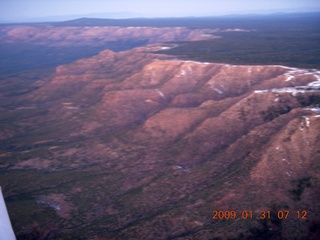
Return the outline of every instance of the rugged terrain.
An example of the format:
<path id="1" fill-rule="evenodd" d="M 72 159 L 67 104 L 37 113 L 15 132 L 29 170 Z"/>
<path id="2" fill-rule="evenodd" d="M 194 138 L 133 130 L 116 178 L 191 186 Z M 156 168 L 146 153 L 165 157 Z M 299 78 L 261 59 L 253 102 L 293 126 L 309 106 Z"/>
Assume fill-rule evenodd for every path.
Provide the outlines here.
<path id="1" fill-rule="evenodd" d="M 221 64 L 181 60 L 173 56 L 158 54 L 163 50 L 176 46 L 172 44 L 152 44 L 120 52 L 105 50 L 94 56 L 57 67 L 54 73 L 31 83 L 28 92 L 13 96 L 2 93 L 1 118 L 0 183 L 3 188 L 14 229 L 20 239 L 316 239 L 320 234 L 319 210 L 320 168 L 320 72 L 316 69 L 300 69 L 277 65 L 259 66 Z M 148 38 L 148 43 L 196 39 L 203 37 L 204 30 L 197 30 L 195 37 L 191 32 L 176 36 L 169 30 L 150 30 L 151 35 L 140 39 Z M 236 210 L 240 216 L 242 210 L 253 211 L 254 219 L 212 219 L 214 210 Z M 54 30 L 43 28 L 24 41 L 45 42 L 42 32 Z M 13 41 L 27 37 L 20 28 L 18 32 L 10 30 Z M 290 218 L 279 220 L 277 210 L 291 210 Z M 256 219 L 262 210 L 271 211 L 271 217 L 264 219 Z M 130 27 L 115 32 L 109 39 L 117 40 L 117 32 L 133 33 Z M 297 216 L 297 211 L 308 211 L 306 219 Z M 68 37 L 51 44 L 68 43 Z M 158 31 L 160 36 L 154 40 L 149 36 L 156 36 Z M 95 31 L 87 28 L 80 31 Z M 58 29 L 57 34 L 64 31 Z"/>
<path id="2" fill-rule="evenodd" d="M 48 23 L 47 25 L 33 26 L 6 26 L 1 28 L 0 32 L 6 43 L 13 43 L 18 42 L 33 43 L 39 45 L 59 46 L 70 45 L 101 45 L 109 41 L 122 41 L 132 39 L 143 42 L 144 44 L 151 43 L 175 41 L 205 40 L 213 37 L 212 33 L 217 32 L 217 30 L 209 29 L 190 29 L 183 27 L 176 27 L 172 28 L 166 27 L 159 28 L 153 27 L 129 27 L 107 26 L 83 27 L 69 26 L 71 27 L 54 27 Z"/>

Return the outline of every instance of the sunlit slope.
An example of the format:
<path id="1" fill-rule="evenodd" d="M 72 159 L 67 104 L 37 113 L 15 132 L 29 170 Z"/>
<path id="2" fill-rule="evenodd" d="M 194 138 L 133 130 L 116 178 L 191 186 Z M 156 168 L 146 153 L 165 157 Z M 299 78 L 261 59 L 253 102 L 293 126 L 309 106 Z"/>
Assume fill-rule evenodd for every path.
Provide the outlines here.
<path id="1" fill-rule="evenodd" d="M 95 56 L 58 67 L 53 75 L 35 83 L 38 88 L 19 97 L 15 107 L 3 110 L 1 160 L 0 180 L 6 192 L 8 207 L 14 228 L 18 236 L 45 236 L 55 239 L 95 238 L 100 239 L 169 239 L 256 238 L 266 236 L 272 239 L 287 238 L 315 238 L 319 233 L 319 160 L 320 117 L 319 70 L 298 69 L 281 66 L 241 66 L 179 60 L 174 57 L 153 53 L 171 45 L 150 45 L 145 47 L 117 53 L 107 50 Z M 254 211 L 254 219 L 214 220 L 212 210 L 236 210 L 240 215 L 243 210 Z M 282 209 L 289 210 L 293 213 L 304 210 L 308 212 L 306 221 L 291 214 L 290 219 L 279 221 L 277 211 Z M 268 219 L 256 219 L 261 209 L 272 213 Z"/>

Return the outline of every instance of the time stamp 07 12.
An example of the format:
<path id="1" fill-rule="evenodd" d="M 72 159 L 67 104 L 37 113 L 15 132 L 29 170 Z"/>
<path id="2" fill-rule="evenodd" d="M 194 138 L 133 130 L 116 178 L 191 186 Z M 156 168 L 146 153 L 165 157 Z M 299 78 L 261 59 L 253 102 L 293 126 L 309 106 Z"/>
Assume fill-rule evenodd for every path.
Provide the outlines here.
<path id="1" fill-rule="evenodd" d="M 238 211 L 234 210 L 213 210 L 212 213 L 212 219 L 217 220 L 222 220 L 245 219 L 243 220 L 252 219 L 275 219 L 275 218 L 280 220 L 285 219 L 293 219 L 306 220 L 307 218 L 308 212 L 305 210 L 296 210 L 298 211 L 284 210 L 273 211 L 267 210 L 261 210 L 257 211 L 247 210 Z"/>

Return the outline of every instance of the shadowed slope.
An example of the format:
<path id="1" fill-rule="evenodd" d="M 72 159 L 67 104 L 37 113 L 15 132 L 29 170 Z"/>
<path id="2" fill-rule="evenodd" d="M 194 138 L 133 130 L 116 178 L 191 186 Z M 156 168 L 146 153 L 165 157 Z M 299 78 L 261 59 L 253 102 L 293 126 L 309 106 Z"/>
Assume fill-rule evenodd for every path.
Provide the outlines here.
<path id="1" fill-rule="evenodd" d="M 167 239 L 258 238 L 265 235 L 270 239 L 307 237 L 314 238 L 319 234 L 317 212 L 320 208 L 318 201 L 319 177 L 319 103 L 319 71 L 278 66 L 239 66 L 178 60 L 168 56 L 155 54 L 164 45 L 151 45 L 117 53 L 107 50 L 93 57 L 58 67 L 52 77 L 37 83 L 39 88 L 21 97 L 19 108 L 4 112 L 8 120 L 12 120 L 19 130 L 4 128 L 2 136 L 4 143 L 1 149 L 2 168 L 7 170 L 0 175 L 7 190 L 13 225 L 19 236 L 26 236 L 38 231 L 40 236 L 48 236 L 52 239 L 66 238 L 137 239 Z M 254 219 L 212 220 L 212 210 L 253 210 Z M 293 213 L 302 209 L 308 211 L 308 222 L 294 216 L 288 221 L 279 221 L 275 215 L 279 209 L 290 209 Z M 272 217 L 264 220 L 256 219 L 261 210 L 272 210 Z M 26 186 L 22 181 L 28 181 L 34 184 Z M 22 214 L 19 206 L 25 206 Z"/>

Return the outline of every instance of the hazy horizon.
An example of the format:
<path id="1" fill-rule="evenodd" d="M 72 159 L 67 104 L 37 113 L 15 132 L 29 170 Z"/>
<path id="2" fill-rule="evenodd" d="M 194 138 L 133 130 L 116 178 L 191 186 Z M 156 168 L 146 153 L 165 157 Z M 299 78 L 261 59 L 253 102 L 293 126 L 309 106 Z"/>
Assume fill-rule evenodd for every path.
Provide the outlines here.
<path id="1" fill-rule="evenodd" d="M 82 0 L 67 0 L 69 1 L 55 0 L 42 1 L 38 0 L 16 0 L 8 1 L 0 0 L 2 6 L 0 12 L 0 22 L 42 21 L 49 20 L 67 20 L 76 17 L 94 17 L 117 18 L 129 18 L 144 17 L 148 18 L 157 17 L 191 17 L 218 16 L 232 14 L 263 14 L 277 12 L 301 12 L 320 11 L 320 2 L 316 0 L 281 0 L 273 2 L 265 0 L 258 0 L 254 1 L 246 0 L 225 0 L 221 1 L 199 0 L 175 0 L 177 1 L 163 0 L 157 3 L 140 0 L 122 0 L 118 1 L 112 0 L 107 1 L 99 0 L 88 1 Z"/>

